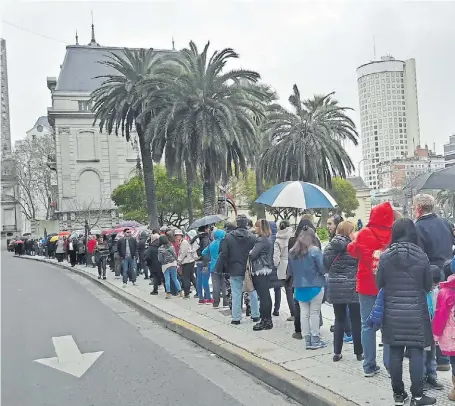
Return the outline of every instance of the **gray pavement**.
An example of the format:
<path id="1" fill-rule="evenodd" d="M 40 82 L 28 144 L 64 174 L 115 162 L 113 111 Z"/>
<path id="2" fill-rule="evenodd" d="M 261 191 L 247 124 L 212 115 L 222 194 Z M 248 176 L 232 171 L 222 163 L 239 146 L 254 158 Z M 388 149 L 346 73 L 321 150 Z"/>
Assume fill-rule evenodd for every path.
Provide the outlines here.
<path id="1" fill-rule="evenodd" d="M 17 259 L 3 251 L 1 260 L 2 282 L 1 348 L 2 354 L 2 404 L 10 406 L 78 406 L 155 405 L 160 406 L 181 404 L 204 406 L 254 406 L 291 405 L 296 403 L 251 377 L 244 372 L 151 321 L 80 276 L 45 264 Z M 82 353 L 104 351 L 101 355 L 82 377 L 78 378 L 36 362 L 33 360 L 57 356 L 51 338 L 71 335 Z"/>

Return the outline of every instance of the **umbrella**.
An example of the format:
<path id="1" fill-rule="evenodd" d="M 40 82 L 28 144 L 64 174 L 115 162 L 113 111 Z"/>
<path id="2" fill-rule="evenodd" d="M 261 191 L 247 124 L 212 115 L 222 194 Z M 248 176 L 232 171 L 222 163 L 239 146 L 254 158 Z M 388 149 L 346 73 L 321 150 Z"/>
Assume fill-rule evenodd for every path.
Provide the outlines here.
<path id="1" fill-rule="evenodd" d="M 67 231 L 62 231 L 57 234 L 60 236 L 66 236 L 71 235 L 71 232 Z"/>
<path id="2" fill-rule="evenodd" d="M 442 189 L 447 190 L 455 190 L 455 165 L 447 168 L 421 174 L 409 182 L 403 189 L 414 189 L 418 190 L 427 189 L 433 189 L 438 190 Z"/>
<path id="3" fill-rule="evenodd" d="M 227 217 L 223 215 L 219 214 L 215 214 L 217 215 L 209 215 L 194 221 L 190 226 L 188 229 L 196 229 L 200 227 L 215 224 L 221 221 L 224 221 Z"/>
<path id="4" fill-rule="evenodd" d="M 116 226 L 119 227 L 139 227 L 144 226 L 144 225 L 134 220 L 130 220 L 132 221 L 125 221 L 121 222 Z"/>
<path id="5" fill-rule="evenodd" d="M 262 194 L 255 202 L 272 207 L 283 208 L 307 209 L 334 208 L 337 204 L 331 195 L 321 187 L 311 183 L 296 181 L 287 181 L 274 186 Z"/>
<path id="6" fill-rule="evenodd" d="M 56 236 L 51 237 L 49 241 L 52 243 L 58 240 L 59 236 L 58 235 Z"/>

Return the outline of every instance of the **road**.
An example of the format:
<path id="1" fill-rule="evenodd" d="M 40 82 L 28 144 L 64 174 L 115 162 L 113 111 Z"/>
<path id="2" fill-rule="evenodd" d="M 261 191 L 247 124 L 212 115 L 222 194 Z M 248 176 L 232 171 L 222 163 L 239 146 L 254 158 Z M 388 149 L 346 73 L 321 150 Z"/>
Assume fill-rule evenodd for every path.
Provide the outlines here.
<path id="1" fill-rule="evenodd" d="M 296 405 L 296 403 L 270 388 L 244 372 L 146 318 L 85 279 L 68 271 L 38 262 L 15 258 L 9 253 L 1 251 L 2 292 L 1 347 L 2 361 L 1 404 L 7 406 L 135 406 L 152 404 L 156 406 L 179 405 L 218 406 L 257 406 Z M 36 362 L 37 359 L 56 357 L 52 337 L 72 336 L 82 354 L 104 351 L 80 378 Z M 60 347 L 61 355 L 70 351 L 66 347 Z"/>

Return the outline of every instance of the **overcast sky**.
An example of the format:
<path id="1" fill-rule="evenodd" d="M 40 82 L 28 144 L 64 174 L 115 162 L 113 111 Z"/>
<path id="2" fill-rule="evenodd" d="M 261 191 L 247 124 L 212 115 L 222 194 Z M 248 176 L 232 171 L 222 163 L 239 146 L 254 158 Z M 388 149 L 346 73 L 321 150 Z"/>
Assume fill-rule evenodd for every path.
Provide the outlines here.
<path id="1" fill-rule="evenodd" d="M 50 93 L 46 86 L 46 76 L 57 76 L 65 54 L 65 43 L 74 45 L 76 28 L 81 44 L 90 42 L 91 9 L 93 11 L 97 41 L 102 45 L 111 46 L 169 48 L 173 37 L 177 48 L 183 48 L 192 39 L 201 47 L 210 39 L 213 49 L 231 47 L 240 53 L 240 66 L 261 72 L 262 79 L 276 89 L 284 105 L 296 82 L 303 97 L 335 91 L 340 104 L 354 108 L 353 118 L 359 125 L 356 67 L 373 59 L 373 38 L 375 38 L 377 57 L 390 53 L 397 59 L 416 58 L 421 132 L 421 141 L 432 147 L 435 141 L 437 152 L 442 153 L 442 146 L 455 131 L 455 23 L 455 1 L 440 2 L 358 1 L 312 1 L 260 0 L 240 1 L 214 0 L 203 2 L 189 0 L 150 2 L 22 2 L 1 0 L 1 36 L 7 40 L 11 125 L 13 142 L 25 136 L 25 132 L 32 127 L 38 117 L 47 114 L 47 107 L 51 105 Z M 356 165 L 361 158 L 360 148 L 350 148 L 349 152 Z M 54 38 L 47 39 L 35 34 Z"/>

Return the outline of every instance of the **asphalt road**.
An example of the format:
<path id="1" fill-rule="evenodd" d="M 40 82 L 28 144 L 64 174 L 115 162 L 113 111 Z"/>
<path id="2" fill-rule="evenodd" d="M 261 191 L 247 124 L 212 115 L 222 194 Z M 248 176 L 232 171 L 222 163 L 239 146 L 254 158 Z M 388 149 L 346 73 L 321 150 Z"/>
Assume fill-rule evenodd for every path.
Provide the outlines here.
<path id="1" fill-rule="evenodd" d="M 165 406 L 169 405 L 208 406 L 267 406 L 296 405 L 296 403 L 233 366 L 177 335 L 152 322 L 85 279 L 68 271 L 37 262 L 14 258 L 11 253 L 1 251 L 1 404 L 7 406 L 133 406 L 146 405 Z M 104 351 L 84 375 L 79 378 L 33 361 L 42 358 L 57 357 L 51 337 L 72 335 L 81 353 Z"/>

